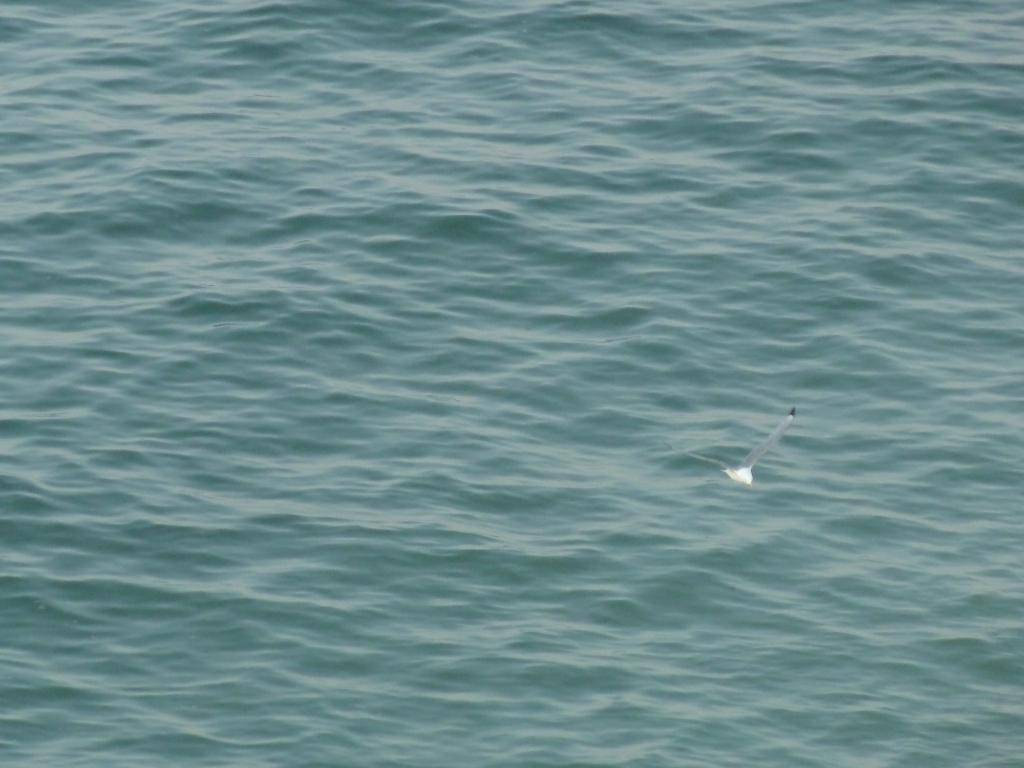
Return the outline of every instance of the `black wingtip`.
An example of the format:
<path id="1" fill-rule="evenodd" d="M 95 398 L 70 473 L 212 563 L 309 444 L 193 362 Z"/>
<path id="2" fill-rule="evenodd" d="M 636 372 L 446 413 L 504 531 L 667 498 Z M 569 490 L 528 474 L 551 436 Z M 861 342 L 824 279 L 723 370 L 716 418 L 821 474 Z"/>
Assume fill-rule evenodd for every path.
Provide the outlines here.
<path id="1" fill-rule="evenodd" d="M 796 408 L 794 407 L 796 406 L 792 407 L 789 413 L 790 416 L 795 417 L 796 413 Z"/>

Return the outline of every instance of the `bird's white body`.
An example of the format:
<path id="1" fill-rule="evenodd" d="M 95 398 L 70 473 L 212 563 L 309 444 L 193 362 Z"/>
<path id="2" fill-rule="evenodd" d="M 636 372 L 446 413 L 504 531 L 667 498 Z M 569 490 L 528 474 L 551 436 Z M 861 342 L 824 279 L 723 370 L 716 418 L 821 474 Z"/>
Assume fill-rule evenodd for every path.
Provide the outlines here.
<path id="1" fill-rule="evenodd" d="M 730 478 L 746 485 L 751 485 L 753 480 L 751 467 L 738 467 L 734 468 L 727 468 L 723 470 Z"/>

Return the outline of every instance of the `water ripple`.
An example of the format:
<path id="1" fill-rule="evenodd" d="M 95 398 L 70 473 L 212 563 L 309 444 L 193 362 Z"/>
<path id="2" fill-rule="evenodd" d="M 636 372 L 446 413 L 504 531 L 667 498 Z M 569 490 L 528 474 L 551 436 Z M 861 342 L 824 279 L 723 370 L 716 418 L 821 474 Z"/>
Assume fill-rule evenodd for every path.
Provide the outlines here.
<path id="1" fill-rule="evenodd" d="M 0 748 L 9 763 L 70 765 L 304 764 L 551 765 L 1011 765 L 1022 728 L 1019 552 L 1021 244 L 1019 12 L 995 0 L 930 16 L 911 6 L 880 15 L 839 4 L 669 8 L 654 4 L 440 5 L 424 0 L 393 8 L 262 1 L 201 8 L 190 2 L 77 11 L 14 7 L 0 27 L 7 48 L 0 270 L 2 500 L 5 702 Z M 687 452 L 736 461 L 795 403 L 801 417 L 746 490 Z"/>

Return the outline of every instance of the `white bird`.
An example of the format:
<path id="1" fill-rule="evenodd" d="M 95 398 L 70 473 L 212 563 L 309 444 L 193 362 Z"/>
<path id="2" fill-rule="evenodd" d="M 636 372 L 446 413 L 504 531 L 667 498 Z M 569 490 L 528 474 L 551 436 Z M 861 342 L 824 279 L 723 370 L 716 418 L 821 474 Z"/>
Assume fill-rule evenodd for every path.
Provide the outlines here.
<path id="1" fill-rule="evenodd" d="M 691 456 L 715 463 L 723 467 L 723 471 L 733 480 L 749 486 L 753 483 L 752 469 L 759 459 L 779 440 L 795 419 L 796 410 L 794 406 L 769 436 L 764 443 L 753 450 L 745 457 L 740 465 L 732 467 L 713 459 L 696 454 L 690 453 Z"/>

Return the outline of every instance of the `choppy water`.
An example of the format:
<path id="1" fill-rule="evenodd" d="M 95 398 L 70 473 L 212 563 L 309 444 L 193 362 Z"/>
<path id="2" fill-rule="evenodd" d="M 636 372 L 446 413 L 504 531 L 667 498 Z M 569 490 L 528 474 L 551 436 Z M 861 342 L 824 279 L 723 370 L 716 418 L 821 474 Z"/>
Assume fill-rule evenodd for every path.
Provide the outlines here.
<path id="1" fill-rule="evenodd" d="M 1024 766 L 1024 509 L 1021 502 L 1024 418 L 1024 11 L 1018 3 L 570 2 L 68 2 L 7 2 L 0 13 L 0 340 L 0 506 L 0 762 L 13 766 Z M 685 451 L 735 460 L 797 404 L 798 421 L 746 490 Z"/>

